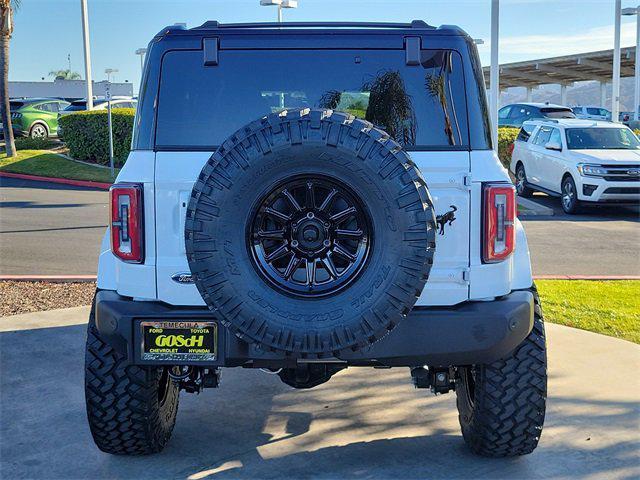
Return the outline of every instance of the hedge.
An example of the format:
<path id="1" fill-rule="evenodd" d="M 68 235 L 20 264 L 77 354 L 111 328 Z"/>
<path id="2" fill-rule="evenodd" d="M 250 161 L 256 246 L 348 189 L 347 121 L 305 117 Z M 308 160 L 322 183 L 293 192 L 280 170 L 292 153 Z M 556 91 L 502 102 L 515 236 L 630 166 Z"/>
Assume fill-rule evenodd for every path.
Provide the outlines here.
<path id="1" fill-rule="evenodd" d="M 107 165 L 109 161 L 108 117 L 105 109 L 95 111 L 82 111 L 64 116 L 59 119 L 60 125 L 63 131 L 63 138 L 69 149 L 70 156 L 76 159 Z M 128 108 L 112 109 L 114 155 L 115 165 L 118 167 L 123 165 L 129 153 L 131 142 L 134 121 L 135 109 Z"/>
<path id="2" fill-rule="evenodd" d="M 511 154 L 513 150 L 513 144 L 520 130 L 519 128 L 507 127 L 498 127 L 498 155 L 504 167 L 508 170 L 511 162 Z"/>

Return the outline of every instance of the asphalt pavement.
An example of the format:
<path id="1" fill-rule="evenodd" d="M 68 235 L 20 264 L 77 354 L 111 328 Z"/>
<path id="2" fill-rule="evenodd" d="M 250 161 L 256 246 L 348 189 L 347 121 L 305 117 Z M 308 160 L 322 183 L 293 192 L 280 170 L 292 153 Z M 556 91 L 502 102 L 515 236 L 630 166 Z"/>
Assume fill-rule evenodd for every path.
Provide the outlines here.
<path id="1" fill-rule="evenodd" d="M 534 275 L 640 275 L 640 209 L 636 206 L 624 206 L 618 205 L 585 207 L 580 215 L 568 215 L 563 212 L 559 199 L 542 194 L 535 194 L 532 200 L 554 210 L 553 216 L 528 216 L 521 218 L 526 232 L 531 256 Z"/>
<path id="2" fill-rule="evenodd" d="M 106 225 L 108 213 L 108 194 L 102 191 L 4 178 L 0 178 L 0 275 L 38 275 L 95 274 L 100 243 Z M 609 206 L 586 209 L 583 215 L 571 216 L 563 214 L 557 199 L 536 193 L 533 200 L 554 209 L 554 216 L 531 216 L 522 218 L 528 238 L 534 275 L 640 275 L 640 210 L 636 207 Z"/>
<path id="3" fill-rule="evenodd" d="M 63 185 L 0 177 L 0 275 L 42 274 L 53 275 L 96 274 L 100 243 L 108 220 L 108 192 L 86 189 Z"/>
<path id="4" fill-rule="evenodd" d="M 176 426 L 171 441 L 161 454 L 144 457 L 115 457 L 100 452 L 92 442 L 86 420 L 83 389 L 83 354 L 88 307 L 0 318 L 0 478 L 77 479 L 179 478 L 192 480 L 216 478 L 329 479 L 355 478 L 540 479 L 640 479 L 640 406 L 640 346 L 625 341 L 555 325 L 548 325 L 549 365 L 549 396 L 545 426 L 538 449 L 532 455 L 510 459 L 490 459 L 473 456 L 464 445 L 459 428 L 454 394 L 436 396 L 412 387 L 408 369 L 379 370 L 353 367 L 338 374 L 327 383 L 311 390 L 295 390 L 281 383 L 278 377 L 258 370 L 224 369 L 221 386 L 198 395 L 182 394 Z"/>

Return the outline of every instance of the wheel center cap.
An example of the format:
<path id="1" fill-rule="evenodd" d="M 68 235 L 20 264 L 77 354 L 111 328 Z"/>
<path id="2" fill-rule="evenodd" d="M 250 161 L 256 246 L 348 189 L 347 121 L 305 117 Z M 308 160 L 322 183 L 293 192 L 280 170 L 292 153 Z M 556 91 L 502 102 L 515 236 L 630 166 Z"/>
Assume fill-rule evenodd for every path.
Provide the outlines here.
<path id="1" fill-rule="evenodd" d="M 311 242 L 312 242 L 318 239 L 319 235 L 319 233 L 315 226 L 308 226 L 303 232 L 303 236 L 306 241 Z"/>
<path id="2" fill-rule="evenodd" d="M 323 247 L 324 240 L 328 237 L 328 233 L 320 222 L 316 219 L 310 219 L 304 221 L 299 225 L 294 234 L 294 238 L 297 239 L 298 243 L 300 249 L 308 253 L 316 252 Z"/>

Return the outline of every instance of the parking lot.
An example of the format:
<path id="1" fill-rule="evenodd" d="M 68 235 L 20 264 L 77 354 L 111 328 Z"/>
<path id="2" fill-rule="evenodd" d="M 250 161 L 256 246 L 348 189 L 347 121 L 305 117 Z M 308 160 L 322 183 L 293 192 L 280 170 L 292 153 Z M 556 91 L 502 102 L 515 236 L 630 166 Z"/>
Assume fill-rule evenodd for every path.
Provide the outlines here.
<path id="1" fill-rule="evenodd" d="M 2 224 L 0 228 L 0 275 L 83 275 L 96 273 L 99 247 L 106 225 L 108 210 L 106 192 L 44 183 L 2 178 L 0 182 L 0 206 L 2 210 Z M 562 213 L 557 199 L 537 193 L 533 200 L 554 209 L 554 216 L 529 216 L 521 218 L 527 233 L 534 275 L 636 275 L 640 270 L 640 210 L 636 207 L 611 206 L 586 209 L 583 215 L 571 216 Z"/>
<path id="2" fill-rule="evenodd" d="M 538 449 L 529 456 L 510 459 L 488 459 L 471 455 L 461 439 L 453 393 L 435 397 L 426 390 L 413 389 L 407 369 L 379 370 L 355 367 L 342 372 L 329 382 L 311 390 L 294 390 L 282 384 L 277 377 L 258 370 L 224 369 L 220 389 L 205 390 L 201 395 L 181 395 L 179 415 L 170 445 L 161 453 L 152 457 L 119 457 L 101 453 L 91 441 L 84 409 L 83 380 L 83 351 L 88 309 L 84 307 L 0 319 L 0 381 L 2 478 L 112 478 L 180 478 L 192 480 L 215 478 L 392 478 L 509 479 L 532 478 L 576 478 L 631 479 L 640 477 L 638 428 L 640 385 L 640 346 L 628 342 L 556 325 L 548 325 L 549 359 L 549 396 L 545 428 Z"/>

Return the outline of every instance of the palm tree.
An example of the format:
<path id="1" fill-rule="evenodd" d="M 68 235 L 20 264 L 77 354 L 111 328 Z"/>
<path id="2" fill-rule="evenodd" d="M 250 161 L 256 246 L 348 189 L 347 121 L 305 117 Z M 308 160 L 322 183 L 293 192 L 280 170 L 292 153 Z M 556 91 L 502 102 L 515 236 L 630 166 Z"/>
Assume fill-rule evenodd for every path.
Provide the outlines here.
<path id="1" fill-rule="evenodd" d="M 0 119 L 3 125 L 5 144 L 5 150 L 8 157 L 14 157 L 16 153 L 14 140 L 11 122 L 8 86 L 9 51 L 9 43 L 13 30 L 12 14 L 14 9 L 20 8 L 20 0 L 0 0 L 0 72 L 2 76 L 0 80 Z"/>
<path id="2" fill-rule="evenodd" d="M 80 74 L 76 72 L 69 69 L 64 70 L 56 70 L 49 72 L 49 76 L 54 77 L 54 79 L 71 80 L 79 79 L 81 78 Z"/>

